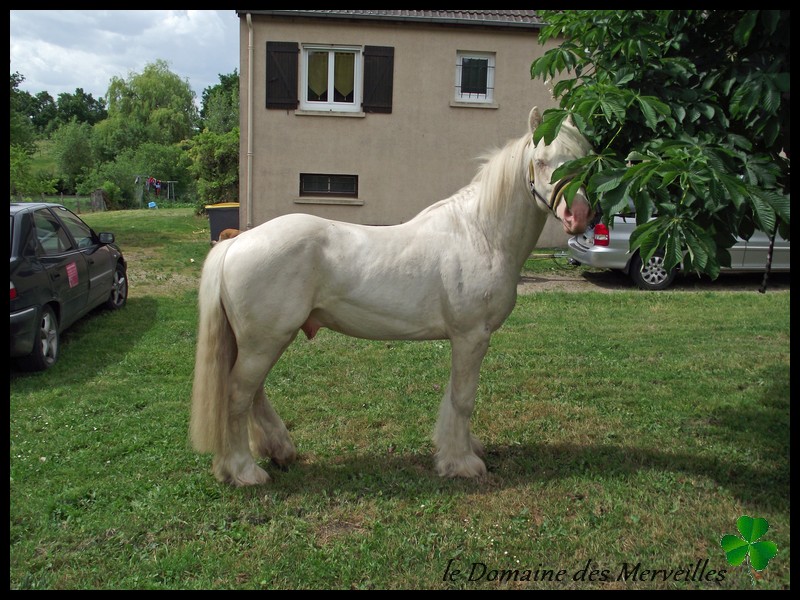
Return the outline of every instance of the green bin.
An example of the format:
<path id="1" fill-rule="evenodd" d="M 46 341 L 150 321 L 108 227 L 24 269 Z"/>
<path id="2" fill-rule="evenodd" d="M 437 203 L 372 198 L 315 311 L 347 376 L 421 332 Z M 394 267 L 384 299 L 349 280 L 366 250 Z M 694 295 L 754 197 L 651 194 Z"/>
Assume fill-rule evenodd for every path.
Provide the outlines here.
<path id="1" fill-rule="evenodd" d="M 218 241 L 220 233 L 224 230 L 230 228 L 239 229 L 239 203 L 230 202 L 210 205 L 205 206 L 209 218 L 211 241 Z"/>

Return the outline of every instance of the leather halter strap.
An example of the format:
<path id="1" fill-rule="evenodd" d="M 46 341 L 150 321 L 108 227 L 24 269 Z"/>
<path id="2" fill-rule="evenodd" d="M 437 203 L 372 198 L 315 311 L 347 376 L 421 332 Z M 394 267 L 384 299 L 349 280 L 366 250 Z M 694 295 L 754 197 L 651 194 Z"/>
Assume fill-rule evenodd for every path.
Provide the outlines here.
<path id="1" fill-rule="evenodd" d="M 551 198 L 549 202 L 545 197 L 541 195 L 535 187 L 535 170 L 533 161 L 529 161 L 529 180 L 530 190 L 533 196 L 541 202 L 558 218 L 556 211 L 558 205 L 563 198 L 564 189 L 571 180 L 571 178 L 565 178 L 558 181 L 553 190 Z"/>

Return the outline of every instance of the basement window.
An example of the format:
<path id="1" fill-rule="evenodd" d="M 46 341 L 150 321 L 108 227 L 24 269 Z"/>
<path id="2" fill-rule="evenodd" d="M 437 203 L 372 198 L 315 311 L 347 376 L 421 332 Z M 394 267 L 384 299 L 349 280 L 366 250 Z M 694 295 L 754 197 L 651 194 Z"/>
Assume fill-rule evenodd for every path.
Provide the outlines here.
<path id="1" fill-rule="evenodd" d="M 300 186 L 299 193 L 300 197 L 306 197 L 310 196 L 321 197 L 358 198 L 358 175 L 300 173 Z"/>

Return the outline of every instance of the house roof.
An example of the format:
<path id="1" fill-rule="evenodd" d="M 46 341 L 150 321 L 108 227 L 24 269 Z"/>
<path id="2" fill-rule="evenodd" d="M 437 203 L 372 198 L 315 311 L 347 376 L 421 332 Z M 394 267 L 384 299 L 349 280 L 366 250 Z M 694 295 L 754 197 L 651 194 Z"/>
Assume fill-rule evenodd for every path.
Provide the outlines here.
<path id="1" fill-rule="evenodd" d="M 247 13 L 273 16 L 371 20 L 384 22 L 391 21 L 401 22 L 504 27 L 514 27 L 532 29 L 540 29 L 544 24 L 540 17 L 532 10 L 367 10 L 236 10 L 240 16 Z"/>

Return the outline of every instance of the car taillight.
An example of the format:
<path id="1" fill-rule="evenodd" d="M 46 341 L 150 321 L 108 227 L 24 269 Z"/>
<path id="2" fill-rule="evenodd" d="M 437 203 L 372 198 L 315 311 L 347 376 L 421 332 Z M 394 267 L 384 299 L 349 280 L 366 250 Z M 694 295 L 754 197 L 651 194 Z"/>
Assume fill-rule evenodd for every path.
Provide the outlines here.
<path id="1" fill-rule="evenodd" d="M 14 282 L 10 282 L 10 300 L 13 300 L 17 298 L 17 291 L 13 283 Z"/>
<path id="2" fill-rule="evenodd" d="M 594 246 L 609 246 L 609 231 L 608 226 L 602 223 L 598 223 L 594 228 Z"/>

